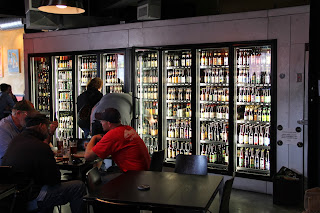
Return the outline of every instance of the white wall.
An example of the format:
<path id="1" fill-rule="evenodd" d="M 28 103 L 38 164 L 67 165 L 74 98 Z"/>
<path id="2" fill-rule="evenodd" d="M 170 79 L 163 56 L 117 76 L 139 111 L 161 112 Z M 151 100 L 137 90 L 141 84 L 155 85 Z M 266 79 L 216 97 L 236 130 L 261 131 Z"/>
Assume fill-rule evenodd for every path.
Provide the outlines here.
<path id="1" fill-rule="evenodd" d="M 96 50 L 103 49 L 126 48 L 136 46 L 155 46 L 189 44 L 262 40 L 277 39 L 277 114 L 277 125 L 282 125 L 285 131 L 302 125 L 297 124 L 297 120 L 302 119 L 303 114 L 304 88 L 304 75 L 301 83 L 296 82 L 296 73 L 304 73 L 304 47 L 309 39 L 309 6 L 297 7 L 251 12 L 189 18 L 143 22 L 128 24 L 81 29 L 30 34 L 24 34 L 25 68 L 29 67 L 27 58 L 29 53 L 41 53 Z M 303 172 L 303 166 L 302 149 L 290 144 L 284 139 L 284 146 L 277 146 L 277 170 L 284 166 Z M 268 193 L 272 193 L 272 183 L 254 180 L 248 181 L 238 177 L 233 185 L 238 188 Z M 279 78 L 280 73 L 285 74 L 284 80 Z M 26 89 L 29 84 L 26 80 Z"/>

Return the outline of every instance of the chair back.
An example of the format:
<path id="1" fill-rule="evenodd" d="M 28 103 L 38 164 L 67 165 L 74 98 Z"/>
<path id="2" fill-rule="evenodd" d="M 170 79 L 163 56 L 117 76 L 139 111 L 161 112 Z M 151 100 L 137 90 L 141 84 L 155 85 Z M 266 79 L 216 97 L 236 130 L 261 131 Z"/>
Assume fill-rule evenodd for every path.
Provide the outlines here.
<path id="1" fill-rule="evenodd" d="M 232 188 L 233 183 L 234 181 L 234 177 L 232 177 L 232 178 L 226 181 L 225 182 L 223 189 L 222 198 L 220 202 L 220 204 L 219 213 L 229 213 L 229 204 Z"/>
<path id="2" fill-rule="evenodd" d="M 157 171 L 161 172 L 163 167 L 164 155 L 164 150 L 159 150 L 161 151 L 154 152 L 151 157 L 150 167 L 149 170 L 152 171 Z"/>
<path id="3" fill-rule="evenodd" d="M 89 193 L 93 192 L 96 188 L 98 186 L 102 183 L 101 176 L 99 172 L 97 167 L 95 167 L 91 169 L 86 173 L 86 182 L 87 188 Z"/>
<path id="4" fill-rule="evenodd" d="M 180 154 L 176 156 L 175 173 L 186 174 L 205 175 L 207 175 L 207 157 L 202 155 L 182 155 Z"/>

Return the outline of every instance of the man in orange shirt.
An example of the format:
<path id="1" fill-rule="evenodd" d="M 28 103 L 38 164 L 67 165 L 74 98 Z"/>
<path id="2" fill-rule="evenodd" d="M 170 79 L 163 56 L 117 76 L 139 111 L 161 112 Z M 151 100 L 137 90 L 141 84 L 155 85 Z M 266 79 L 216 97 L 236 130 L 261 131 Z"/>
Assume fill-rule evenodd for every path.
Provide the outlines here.
<path id="1" fill-rule="evenodd" d="M 130 170 L 148 170 L 150 165 L 150 157 L 147 149 L 144 142 L 137 133 L 132 127 L 126 125 L 122 125 L 120 120 L 121 118 L 119 111 L 113 108 L 107 108 L 104 112 L 95 114 L 95 118 L 101 122 L 103 130 L 107 132 L 104 136 L 102 135 L 95 135 L 90 141 L 87 146 L 85 153 L 85 159 L 89 161 L 95 160 L 98 157 L 104 159 L 111 155 L 114 161 L 123 172 Z"/>

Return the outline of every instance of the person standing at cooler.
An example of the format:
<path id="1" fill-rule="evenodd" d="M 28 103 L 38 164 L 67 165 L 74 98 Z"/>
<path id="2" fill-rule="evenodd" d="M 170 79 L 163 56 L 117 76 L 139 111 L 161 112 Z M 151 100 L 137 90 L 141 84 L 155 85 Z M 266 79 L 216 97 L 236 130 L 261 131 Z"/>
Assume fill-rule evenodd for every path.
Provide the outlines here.
<path id="1" fill-rule="evenodd" d="M 99 158 L 104 159 L 111 155 L 113 160 L 118 166 L 122 172 L 126 172 L 130 170 L 148 170 L 150 165 L 150 160 L 151 160 L 144 142 L 137 133 L 132 127 L 126 125 L 122 125 L 120 120 L 121 118 L 119 111 L 113 108 L 107 108 L 104 112 L 95 114 L 95 119 L 100 120 L 103 130 L 107 132 L 105 135 L 95 135 L 90 141 L 87 146 L 85 153 L 85 159 L 88 161 L 92 161 L 99 157 Z"/>
<path id="2" fill-rule="evenodd" d="M 87 138 L 90 132 L 90 120 L 91 110 L 100 100 L 103 96 L 101 92 L 102 87 L 103 83 L 101 79 L 97 77 L 90 80 L 87 86 L 87 90 L 81 94 L 77 97 L 77 105 L 78 121 L 77 121 L 79 126 L 84 132 L 84 138 Z"/>

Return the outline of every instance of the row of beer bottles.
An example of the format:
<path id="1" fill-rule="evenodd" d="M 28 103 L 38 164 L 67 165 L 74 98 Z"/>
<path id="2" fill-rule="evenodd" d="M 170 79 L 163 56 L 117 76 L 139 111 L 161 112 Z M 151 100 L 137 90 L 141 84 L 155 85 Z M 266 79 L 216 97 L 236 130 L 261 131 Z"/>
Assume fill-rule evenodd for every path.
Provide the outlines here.
<path id="1" fill-rule="evenodd" d="M 158 70 L 154 69 L 150 70 L 145 70 L 142 72 L 142 76 L 140 76 L 140 70 L 137 71 L 137 82 L 140 83 L 141 83 L 141 79 L 142 79 L 142 83 L 158 83 Z"/>
<path id="2" fill-rule="evenodd" d="M 167 100 L 186 100 L 190 101 L 191 99 L 191 88 L 183 87 L 168 87 L 167 90 Z"/>
<path id="3" fill-rule="evenodd" d="M 168 69 L 167 76 L 167 83 L 190 83 L 192 82 L 191 71 L 190 69 Z"/>
<path id="4" fill-rule="evenodd" d="M 228 165 L 229 161 L 229 153 L 228 146 L 224 145 L 205 144 L 202 144 L 201 147 L 201 153 L 199 154 L 206 156 L 208 160 L 208 163 L 223 164 Z"/>
<path id="5" fill-rule="evenodd" d="M 38 83 L 48 83 L 49 81 L 49 72 L 47 71 L 38 71 Z"/>
<path id="6" fill-rule="evenodd" d="M 229 82 L 229 69 L 227 68 L 213 68 L 211 69 L 205 69 L 201 75 L 200 78 L 201 78 L 200 81 L 202 83 L 207 83 L 224 84 L 228 84 Z"/>
<path id="7" fill-rule="evenodd" d="M 255 169 L 266 170 L 270 170 L 270 154 L 269 150 L 261 149 L 249 148 L 245 148 L 241 147 L 243 148 L 237 149 L 237 165 L 240 167 Z"/>
<path id="8" fill-rule="evenodd" d="M 58 84 L 58 89 L 61 90 L 72 90 L 72 82 L 70 81 L 59 81 Z"/>
<path id="9" fill-rule="evenodd" d="M 58 138 L 73 138 L 73 130 L 71 129 L 60 129 L 56 132 L 58 132 L 57 135 L 58 133 Z"/>
<path id="10" fill-rule="evenodd" d="M 141 135 L 141 134 L 146 135 L 157 136 L 158 134 L 158 121 L 153 119 L 152 122 L 146 121 L 145 119 L 142 123 L 142 127 L 140 123 L 138 125 L 138 134 Z"/>
<path id="11" fill-rule="evenodd" d="M 228 102 L 229 100 L 229 88 L 215 87 L 211 86 L 201 87 L 200 100 L 203 101 L 217 101 Z"/>
<path id="12" fill-rule="evenodd" d="M 138 57 L 138 62 L 137 64 L 138 68 L 153 68 L 158 66 L 158 57 L 157 53 L 147 53 L 149 54 L 141 55 Z"/>
<path id="13" fill-rule="evenodd" d="M 144 109 L 145 115 L 150 116 L 150 115 L 155 116 L 159 115 L 158 114 L 158 102 L 156 101 L 147 101 L 149 102 L 144 102 L 145 106 Z"/>
<path id="14" fill-rule="evenodd" d="M 71 80 L 72 78 L 72 72 L 70 71 L 59 71 L 58 75 L 58 79 L 61 80 Z"/>
<path id="15" fill-rule="evenodd" d="M 97 71 L 82 71 L 81 74 L 81 84 L 86 84 L 93 78 L 97 77 Z"/>
<path id="16" fill-rule="evenodd" d="M 175 159 L 177 155 L 181 154 L 184 155 L 192 155 L 192 143 L 190 142 L 182 142 L 170 140 L 168 140 L 167 145 L 167 158 L 170 158 Z"/>
<path id="17" fill-rule="evenodd" d="M 118 78 L 117 71 L 107 71 L 106 74 L 106 83 L 121 83 L 121 80 Z"/>
<path id="18" fill-rule="evenodd" d="M 200 131 L 201 131 L 200 135 L 200 139 L 203 140 L 217 141 L 221 142 L 228 143 L 228 135 L 229 133 L 228 126 L 226 123 L 220 122 L 209 122 L 211 123 L 206 122 L 202 122 Z"/>
<path id="19" fill-rule="evenodd" d="M 248 66 L 259 65 L 257 66 L 262 65 L 270 66 L 271 64 L 271 53 L 270 49 L 264 49 L 266 50 L 259 48 L 254 48 L 252 49 L 238 49 L 237 52 L 237 65 L 250 65 Z"/>
<path id="20" fill-rule="evenodd" d="M 228 52 L 223 50 L 208 50 L 204 51 L 201 51 L 200 60 L 200 66 L 215 66 L 228 65 Z"/>
<path id="21" fill-rule="evenodd" d="M 158 97 L 158 86 L 145 86 L 145 88 L 144 86 L 142 90 L 139 86 L 138 89 L 138 98 L 149 99 L 157 99 Z"/>
<path id="22" fill-rule="evenodd" d="M 238 97 L 237 95 L 238 102 L 242 102 L 261 103 L 271 103 L 271 92 L 269 88 L 268 89 L 260 87 L 240 87 L 238 91 Z"/>
<path id="23" fill-rule="evenodd" d="M 191 104 L 189 103 L 176 103 L 178 104 L 172 103 L 168 103 L 167 106 L 167 116 L 170 117 L 185 117 L 190 118 L 192 115 Z"/>
<path id="24" fill-rule="evenodd" d="M 123 86 L 119 85 L 121 86 L 107 86 L 106 89 L 106 93 L 122 93 L 123 91 Z"/>
<path id="25" fill-rule="evenodd" d="M 106 65 L 105 63 L 106 69 L 115 69 L 117 65 L 117 56 L 115 55 L 107 55 L 106 60 Z"/>
<path id="26" fill-rule="evenodd" d="M 201 104 L 200 107 L 200 118 L 204 118 L 213 119 L 215 118 L 220 119 L 229 119 L 229 107 L 228 105 L 224 105 L 206 104 Z"/>
<path id="27" fill-rule="evenodd" d="M 154 154 L 153 153 L 158 151 L 158 138 L 156 137 L 144 137 L 143 140 L 145 143 L 147 148 L 150 155 Z"/>
<path id="28" fill-rule="evenodd" d="M 42 97 L 41 96 L 47 97 L 45 96 L 50 96 L 50 91 L 49 84 L 47 83 L 42 83 L 38 84 L 38 96 Z"/>
<path id="29" fill-rule="evenodd" d="M 73 110 L 73 102 L 71 101 L 59 101 L 59 109 L 57 110 L 62 111 L 69 111 Z"/>
<path id="30" fill-rule="evenodd" d="M 67 68 L 72 69 L 72 61 L 71 56 L 60 56 L 58 62 L 58 68 Z"/>
<path id="31" fill-rule="evenodd" d="M 187 67 L 191 66 L 192 61 L 191 52 L 178 52 L 176 53 L 168 53 L 167 56 L 167 66 L 170 67 Z"/>
<path id="32" fill-rule="evenodd" d="M 97 69 L 97 60 L 96 56 L 85 56 L 81 58 L 81 69 Z"/>
<path id="33" fill-rule="evenodd" d="M 41 111 L 50 111 L 50 102 L 49 98 L 51 97 L 38 97 L 38 110 Z"/>
<path id="34" fill-rule="evenodd" d="M 73 116 L 62 116 L 60 117 L 59 118 L 59 128 L 67 128 L 72 129 L 73 127 Z"/>
<path id="35" fill-rule="evenodd" d="M 192 134 L 191 121 L 189 120 L 180 120 L 176 119 L 178 120 L 168 120 L 168 125 L 167 134 L 169 138 L 175 138 L 190 139 L 192 138 Z"/>
<path id="36" fill-rule="evenodd" d="M 270 126 L 268 125 L 264 126 L 259 124 L 255 125 L 245 124 L 241 124 L 243 125 L 239 125 L 238 139 L 238 143 L 241 144 L 257 145 L 264 146 L 270 146 Z"/>
<path id="37" fill-rule="evenodd" d="M 271 82 L 271 78 L 270 71 L 260 71 L 254 72 L 256 71 L 249 72 L 249 70 L 247 69 L 238 68 L 237 71 L 237 83 L 252 84 L 270 84 Z"/>
<path id="38" fill-rule="evenodd" d="M 245 110 L 243 116 L 243 120 L 248 121 L 255 121 L 270 122 L 271 120 L 271 107 L 253 106 L 245 106 Z"/>

